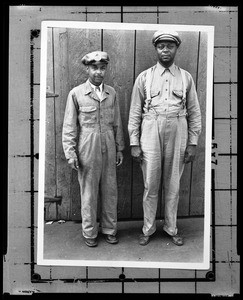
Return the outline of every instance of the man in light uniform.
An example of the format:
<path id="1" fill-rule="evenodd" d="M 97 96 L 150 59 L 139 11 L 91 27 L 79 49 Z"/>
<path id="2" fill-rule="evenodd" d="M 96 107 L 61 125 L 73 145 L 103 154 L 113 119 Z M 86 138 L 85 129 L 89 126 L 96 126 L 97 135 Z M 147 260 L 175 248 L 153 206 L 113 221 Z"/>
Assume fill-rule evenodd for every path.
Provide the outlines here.
<path id="1" fill-rule="evenodd" d="M 98 225 L 97 222 L 97 211 L 98 195 L 100 196 L 101 206 L 101 212 L 100 217 L 101 231 L 105 236 L 106 241 L 111 244 L 118 244 L 117 231 L 117 190 L 116 167 L 122 163 L 123 159 L 122 151 L 124 148 L 124 143 L 122 125 L 117 95 L 114 88 L 103 83 L 109 59 L 108 54 L 102 51 L 94 51 L 84 56 L 81 61 L 86 66 L 86 70 L 89 77 L 87 81 L 72 89 L 69 93 L 67 101 L 64 119 L 62 139 L 64 152 L 69 164 L 73 169 L 78 171 L 78 178 L 80 186 L 81 204 L 82 230 L 86 245 L 92 247 L 97 246 Z"/>
<path id="2" fill-rule="evenodd" d="M 157 64 L 139 74 L 136 80 L 133 88 L 129 118 L 128 129 L 130 138 L 131 154 L 135 159 L 141 161 L 141 166 L 143 174 L 144 186 L 143 202 L 144 224 L 142 229 L 143 233 L 139 239 L 139 244 L 144 245 L 148 244 L 150 240 L 150 236 L 156 231 L 156 223 L 155 223 L 159 189 L 161 177 L 163 186 L 164 195 L 163 200 L 165 204 L 164 221 L 163 230 L 171 237 L 173 242 L 179 246 L 184 244 L 183 237 L 178 233 L 177 224 L 177 214 L 179 197 L 180 179 L 184 168 L 184 164 L 193 161 L 194 158 L 199 135 L 201 131 L 201 116 L 199 103 L 194 83 L 191 74 L 180 68 L 174 64 L 174 60 L 177 50 L 181 43 L 181 40 L 177 32 L 170 32 L 158 31 L 153 34 L 152 42 L 157 53 L 158 60 Z"/>

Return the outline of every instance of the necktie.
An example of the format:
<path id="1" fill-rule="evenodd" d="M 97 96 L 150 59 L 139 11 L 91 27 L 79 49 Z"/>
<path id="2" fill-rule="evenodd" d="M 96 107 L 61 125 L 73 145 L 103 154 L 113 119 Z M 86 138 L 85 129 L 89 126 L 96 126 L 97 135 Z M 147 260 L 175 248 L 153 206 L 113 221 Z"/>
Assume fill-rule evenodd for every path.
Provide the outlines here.
<path id="1" fill-rule="evenodd" d="M 97 96 L 98 94 L 99 99 L 101 99 L 101 91 L 99 86 L 96 86 L 95 89 Z"/>

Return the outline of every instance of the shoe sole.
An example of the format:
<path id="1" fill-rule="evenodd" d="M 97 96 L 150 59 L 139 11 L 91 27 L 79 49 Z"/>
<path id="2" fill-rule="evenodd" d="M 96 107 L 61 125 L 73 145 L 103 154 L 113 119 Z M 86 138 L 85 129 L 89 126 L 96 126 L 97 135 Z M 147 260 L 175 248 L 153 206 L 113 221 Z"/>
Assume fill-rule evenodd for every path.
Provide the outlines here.
<path id="1" fill-rule="evenodd" d="M 184 242 L 180 243 L 178 243 L 172 240 L 172 241 L 175 245 L 180 246 L 184 245 Z"/>
<path id="2" fill-rule="evenodd" d="M 118 244 L 119 241 L 113 241 L 115 242 L 109 241 L 106 239 L 105 241 L 110 244 Z"/>
<path id="3" fill-rule="evenodd" d="M 184 245 L 184 241 L 181 242 L 183 243 L 177 243 L 177 242 L 173 240 L 173 236 L 169 235 L 164 229 L 164 233 L 167 234 L 165 235 L 171 238 L 171 240 L 175 245 L 180 246 Z"/>
<path id="4" fill-rule="evenodd" d="M 146 241 L 148 242 L 139 242 L 139 245 L 143 246 L 147 245 L 150 241 L 150 240 L 150 239 Z"/>
<path id="5" fill-rule="evenodd" d="M 86 242 L 84 243 L 89 247 L 95 247 L 99 244 L 95 243 L 97 244 L 90 244 Z"/>

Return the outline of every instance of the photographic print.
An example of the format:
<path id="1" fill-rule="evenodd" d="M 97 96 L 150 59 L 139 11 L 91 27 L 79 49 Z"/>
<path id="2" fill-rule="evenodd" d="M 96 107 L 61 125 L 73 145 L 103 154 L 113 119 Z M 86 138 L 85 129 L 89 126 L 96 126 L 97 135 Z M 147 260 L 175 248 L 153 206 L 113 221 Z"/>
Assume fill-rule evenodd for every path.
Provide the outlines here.
<path id="1" fill-rule="evenodd" d="M 145 268 L 198 269 L 208 269 L 210 262 L 210 230 L 212 103 L 214 26 L 88 22 L 54 21 L 43 21 L 41 31 L 40 133 L 39 142 L 38 231 L 37 265 L 130 267 Z"/>

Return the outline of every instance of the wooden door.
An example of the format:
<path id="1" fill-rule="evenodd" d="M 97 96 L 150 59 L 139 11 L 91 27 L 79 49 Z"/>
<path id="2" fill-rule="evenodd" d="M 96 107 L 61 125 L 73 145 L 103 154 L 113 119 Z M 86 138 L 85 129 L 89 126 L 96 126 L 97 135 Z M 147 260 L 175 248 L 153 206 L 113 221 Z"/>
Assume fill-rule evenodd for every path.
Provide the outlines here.
<path id="1" fill-rule="evenodd" d="M 96 50 L 102 50 L 107 51 L 110 57 L 105 83 L 114 87 L 118 94 L 125 139 L 124 164 L 117 169 L 119 199 L 118 204 L 118 220 L 125 220 L 143 219 L 142 207 L 143 181 L 140 166 L 132 160 L 130 153 L 129 138 L 127 128 L 132 88 L 138 74 L 156 63 L 156 54 L 151 39 L 154 31 L 80 29 L 50 28 L 48 35 L 47 85 L 49 89 L 46 107 L 46 168 L 45 191 L 47 201 L 45 206 L 46 210 L 45 216 L 46 220 L 52 219 L 81 220 L 79 188 L 76 171 L 72 171 L 67 164 L 63 151 L 61 141 L 61 136 L 64 113 L 68 92 L 74 87 L 84 82 L 87 78 L 85 69 L 81 62 L 81 58 L 87 53 Z M 203 215 L 204 209 L 204 188 L 205 134 L 206 90 L 206 76 L 207 36 L 200 32 L 189 33 L 185 32 L 179 32 L 183 42 L 177 53 L 176 64 L 190 72 L 195 82 L 199 98 L 202 114 L 202 132 L 197 149 L 197 157 L 193 163 L 187 164 L 181 180 L 180 199 L 178 216 Z M 157 218 L 163 218 L 163 200 L 161 195 L 158 207 Z M 47 199 L 54 199 L 52 202 Z"/>

